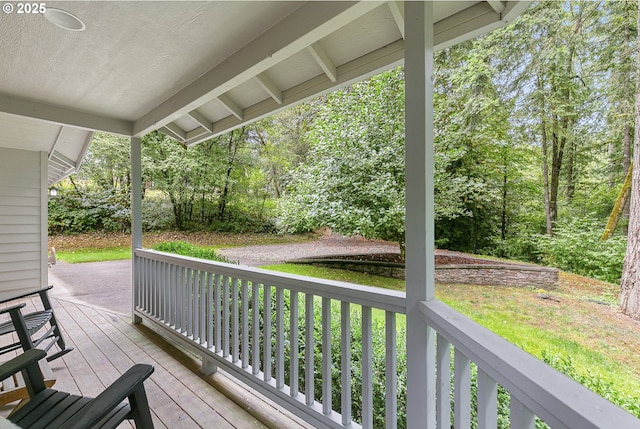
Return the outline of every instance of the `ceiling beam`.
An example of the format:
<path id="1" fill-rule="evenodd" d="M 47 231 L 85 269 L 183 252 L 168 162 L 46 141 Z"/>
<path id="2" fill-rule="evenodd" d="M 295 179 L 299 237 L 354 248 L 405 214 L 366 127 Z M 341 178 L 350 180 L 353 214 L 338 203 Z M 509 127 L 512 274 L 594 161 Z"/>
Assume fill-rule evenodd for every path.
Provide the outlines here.
<path id="1" fill-rule="evenodd" d="M 54 124 L 73 127 L 93 131 L 101 131 L 114 134 L 126 136 L 131 136 L 133 132 L 133 123 L 129 121 L 101 116 L 64 107 L 52 105 L 6 95 L 0 94 L 0 111 L 9 114 L 41 120 Z"/>
<path id="2" fill-rule="evenodd" d="M 505 9 L 505 5 L 502 1 L 498 0 L 486 0 L 489 5 L 494 9 L 496 13 L 501 14 Z"/>
<path id="3" fill-rule="evenodd" d="M 337 70 L 335 65 L 324 49 L 320 45 L 319 43 L 314 43 L 307 48 L 315 60 L 329 79 L 333 82 L 337 82 Z"/>
<path id="4" fill-rule="evenodd" d="M 186 132 L 174 123 L 168 123 L 162 128 L 164 131 L 168 131 L 168 134 L 180 141 L 184 143 L 186 140 Z"/>
<path id="5" fill-rule="evenodd" d="M 434 49 L 443 49 L 485 33 L 486 32 L 506 25 L 500 21 L 500 17 L 490 5 L 486 2 L 481 2 L 459 12 L 434 24 Z"/>
<path id="6" fill-rule="evenodd" d="M 503 27 L 510 23 L 528 7 L 533 2 L 528 0 L 522 1 L 507 1 L 504 5 L 504 9 L 501 14 L 497 13 L 495 9 L 486 2 L 478 3 L 458 13 L 440 21 L 434 24 L 434 50 L 438 50 L 446 48 L 486 33 L 492 30 Z"/>
<path id="7" fill-rule="evenodd" d="M 206 117 L 196 110 L 189 112 L 189 116 L 197 122 L 205 129 L 210 132 L 213 132 L 213 123 L 209 120 Z"/>
<path id="8" fill-rule="evenodd" d="M 221 94 L 217 99 L 230 113 L 234 115 L 237 119 L 242 120 L 244 116 L 243 111 L 230 97 L 225 94 Z"/>
<path id="9" fill-rule="evenodd" d="M 265 73 L 260 73 L 262 74 L 257 75 L 256 78 L 263 88 L 269 95 L 271 97 L 279 104 L 282 104 L 282 91 L 267 77 Z"/>
<path id="10" fill-rule="evenodd" d="M 204 129 L 200 128 L 187 132 L 186 146 L 192 146 L 240 127 L 244 124 L 261 119 L 291 106 L 328 92 L 342 86 L 347 85 L 374 75 L 386 70 L 402 64 L 404 53 L 404 40 L 399 40 L 338 67 L 338 82 L 331 82 L 327 75 L 321 74 L 290 89 L 283 91 L 283 101 L 281 105 L 269 98 L 244 109 L 244 120 L 240 121 L 231 115 L 214 123 L 212 132 L 203 133 Z"/>
<path id="11" fill-rule="evenodd" d="M 51 160 L 51 158 L 55 152 L 56 150 L 57 145 L 60 143 L 62 134 L 64 130 L 64 126 L 60 126 L 60 129 L 54 143 L 53 144 L 50 150 L 48 155 L 48 159 Z"/>
<path id="12" fill-rule="evenodd" d="M 312 1 L 305 4 L 284 18 L 279 22 L 177 93 L 136 120 L 134 127 L 134 135 L 140 136 L 169 123 L 223 94 L 316 42 L 329 34 L 370 11 L 380 6 L 381 3 L 368 1 L 354 2 L 337 1 L 333 2 L 316 2 Z"/>
<path id="13" fill-rule="evenodd" d="M 393 17 L 399 30 L 401 34 L 403 39 L 405 38 L 405 29 L 404 31 L 405 26 L 404 9 L 403 5 L 398 1 L 390 1 L 388 4 Z"/>
<path id="14" fill-rule="evenodd" d="M 57 165 L 58 167 L 63 166 L 65 171 L 70 168 L 76 168 L 76 162 L 70 159 L 64 155 L 54 150 L 49 157 L 49 166 L 51 167 Z"/>

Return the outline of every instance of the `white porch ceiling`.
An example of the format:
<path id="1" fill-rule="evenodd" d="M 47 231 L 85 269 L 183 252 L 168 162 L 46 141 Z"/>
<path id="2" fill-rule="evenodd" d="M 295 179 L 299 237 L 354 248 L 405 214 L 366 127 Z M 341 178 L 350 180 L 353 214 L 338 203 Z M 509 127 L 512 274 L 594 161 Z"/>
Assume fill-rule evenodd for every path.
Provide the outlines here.
<path id="1" fill-rule="evenodd" d="M 0 13 L 0 147 L 45 151 L 50 155 L 49 182 L 53 183 L 73 172 L 80 163 L 94 130 L 130 136 L 144 134 L 158 128 L 185 145 L 192 145 L 273 113 L 294 104 L 402 63 L 404 8 L 402 2 L 288 1 L 126 1 L 72 1 L 68 2 L 46 2 L 46 7 L 63 9 L 79 17 L 87 25 L 84 32 L 72 32 L 56 27 L 39 14 Z M 447 1 L 434 3 L 436 48 L 440 49 L 506 24 L 515 18 L 531 2 L 503 1 Z"/>

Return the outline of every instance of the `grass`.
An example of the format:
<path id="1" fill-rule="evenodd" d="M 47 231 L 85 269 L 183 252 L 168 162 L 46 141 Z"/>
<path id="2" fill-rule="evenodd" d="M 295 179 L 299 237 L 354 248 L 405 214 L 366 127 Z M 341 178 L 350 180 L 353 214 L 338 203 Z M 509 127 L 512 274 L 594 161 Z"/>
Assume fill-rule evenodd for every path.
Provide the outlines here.
<path id="1" fill-rule="evenodd" d="M 437 285 L 436 294 L 438 299 L 531 354 L 539 358 L 546 352 L 565 357 L 571 357 L 578 373 L 596 375 L 615 386 L 621 393 L 637 396 L 640 389 L 640 356 L 636 353 L 640 346 L 640 325 L 620 314 L 612 301 L 618 286 L 570 274 L 561 273 L 559 289 L 543 292 L 561 301 L 542 300 L 538 296 L 542 291 L 531 288 L 517 288 L 463 285 Z M 262 267 L 277 271 L 399 290 L 404 290 L 404 281 L 342 270 L 290 264 L 281 264 Z M 384 312 L 374 312 L 374 318 L 384 318 Z M 398 318 L 398 325 L 403 327 L 404 319 Z"/>
<path id="2" fill-rule="evenodd" d="M 98 262 L 103 261 L 114 260 L 131 259 L 131 247 L 127 247 L 117 246 L 118 247 L 98 248 L 89 248 L 65 251 L 66 250 L 56 251 L 56 255 L 57 259 L 68 263 Z"/>
<path id="3" fill-rule="evenodd" d="M 266 269 L 291 274 L 300 275 L 330 280 L 346 282 L 395 290 L 404 290 L 404 280 L 394 279 L 373 275 L 345 270 L 320 267 L 298 264 L 276 264 L 259 267 Z"/>

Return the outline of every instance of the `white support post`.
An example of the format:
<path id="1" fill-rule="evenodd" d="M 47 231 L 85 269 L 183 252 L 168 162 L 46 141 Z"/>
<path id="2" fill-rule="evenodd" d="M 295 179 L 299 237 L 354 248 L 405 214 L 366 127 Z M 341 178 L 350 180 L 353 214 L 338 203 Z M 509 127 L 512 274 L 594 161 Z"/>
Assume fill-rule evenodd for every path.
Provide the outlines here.
<path id="1" fill-rule="evenodd" d="M 137 284 L 139 266 L 137 267 L 134 256 L 135 248 L 142 248 L 142 186 L 141 145 L 141 139 L 136 137 L 132 137 L 130 146 L 131 180 L 131 233 L 132 255 L 132 317 L 132 323 L 136 324 L 142 322 L 141 318 L 135 315 L 135 304 L 136 290 L 141 285 Z"/>
<path id="2" fill-rule="evenodd" d="M 406 264 L 407 328 L 407 428 L 436 429 L 436 347 L 434 330 L 425 324 L 418 306 L 419 302 L 433 299 L 435 287 L 434 270 L 433 124 L 433 92 L 432 81 L 433 59 L 433 2 L 405 2 L 405 84 L 406 174 Z"/>

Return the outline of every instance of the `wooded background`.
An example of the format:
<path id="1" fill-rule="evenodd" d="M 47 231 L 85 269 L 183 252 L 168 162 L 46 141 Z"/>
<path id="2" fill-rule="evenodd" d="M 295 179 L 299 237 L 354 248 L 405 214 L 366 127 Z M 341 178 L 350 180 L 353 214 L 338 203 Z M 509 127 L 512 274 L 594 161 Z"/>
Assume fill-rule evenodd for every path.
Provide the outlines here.
<path id="1" fill-rule="evenodd" d="M 435 207 L 436 245 L 441 248 L 538 262 L 617 283 L 620 278 L 626 244 L 628 200 L 622 205 L 620 222 L 607 242 L 600 238 L 631 164 L 633 152 L 638 5 L 636 1 L 553 1 L 535 3 L 508 27 L 435 54 Z M 404 88 L 402 68 L 397 68 L 188 149 L 158 132 L 143 138 L 144 224 L 146 229 L 207 229 L 236 232 L 303 232 L 326 226 L 337 232 L 395 241 L 404 249 Z M 120 231 L 129 229 L 129 140 L 97 133 L 80 172 L 60 184 L 61 197 L 50 200 L 49 223 L 50 233 L 73 233 L 97 230 Z"/>

